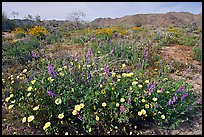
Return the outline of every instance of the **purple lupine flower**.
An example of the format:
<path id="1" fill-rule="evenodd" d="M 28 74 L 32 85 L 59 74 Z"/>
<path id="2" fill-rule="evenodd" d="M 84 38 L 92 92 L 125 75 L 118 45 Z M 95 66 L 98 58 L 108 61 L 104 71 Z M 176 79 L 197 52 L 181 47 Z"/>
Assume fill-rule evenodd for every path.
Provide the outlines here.
<path id="1" fill-rule="evenodd" d="M 47 91 L 48 96 L 56 97 L 55 96 L 57 95 L 55 93 L 50 90 Z"/>
<path id="2" fill-rule="evenodd" d="M 185 92 L 181 98 L 182 102 L 188 95 L 188 92 Z"/>
<path id="3" fill-rule="evenodd" d="M 200 76 L 198 74 L 196 77 L 192 79 L 194 81 L 200 78 Z"/>
<path id="4" fill-rule="evenodd" d="M 196 104 L 200 104 L 202 100 L 202 98 L 198 98 L 195 103 Z"/>
<path id="5" fill-rule="evenodd" d="M 81 115 L 79 113 L 78 115 L 78 119 L 82 121 L 83 121 L 83 119 Z"/>
<path id="6" fill-rule="evenodd" d="M 172 103 L 173 105 L 173 103 L 172 99 L 170 99 L 167 104 L 168 105 L 170 106 Z"/>
<path id="7" fill-rule="evenodd" d="M 57 76 L 54 70 L 50 64 L 48 64 L 48 71 L 55 79 Z"/>
<path id="8" fill-rule="evenodd" d="M 31 51 L 32 57 L 36 59 L 37 57 L 36 53 L 33 51 Z"/>
<path id="9" fill-rule="evenodd" d="M 158 104 L 157 101 L 154 105 L 155 108 L 158 108 Z"/>
<path id="10" fill-rule="evenodd" d="M 114 48 L 112 48 L 111 52 L 110 50 L 110 55 L 112 55 L 114 51 Z"/>
<path id="11" fill-rule="evenodd" d="M 154 91 L 154 90 L 156 86 L 156 84 L 153 84 L 149 83 L 148 85 L 148 89 L 146 93 L 147 94 L 148 94 Z"/>
<path id="12" fill-rule="evenodd" d="M 140 70 L 141 69 L 141 65 L 140 61 L 137 65 L 137 69 Z"/>
<path id="13" fill-rule="evenodd" d="M 184 90 L 184 86 L 182 84 L 177 91 L 178 92 L 182 92 Z"/>
<path id="14" fill-rule="evenodd" d="M 89 58 L 93 53 L 94 52 L 90 49 L 89 49 L 86 55 L 86 58 Z"/>
<path id="15" fill-rule="evenodd" d="M 177 95 L 174 95 L 172 99 L 174 103 L 175 102 L 176 102 L 178 98 Z"/>
<path id="16" fill-rule="evenodd" d="M 183 78 L 190 72 L 190 68 L 188 68 L 185 73 L 182 77 Z"/>
<path id="17" fill-rule="evenodd" d="M 144 49 L 143 55 L 146 61 L 148 60 L 147 49 Z"/>
<path id="18" fill-rule="evenodd" d="M 108 67 L 104 67 L 104 71 L 107 76 L 110 77 L 111 75 L 109 71 Z"/>
<path id="19" fill-rule="evenodd" d="M 124 105 L 121 105 L 120 107 L 120 111 L 123 112 L 124 112 L 125 108 Z"/>
<path id="20" fill-rule="evenodd" d="M 128 103 L 130 106 L 131 102 L 131 98 L 128 98 Z"/>

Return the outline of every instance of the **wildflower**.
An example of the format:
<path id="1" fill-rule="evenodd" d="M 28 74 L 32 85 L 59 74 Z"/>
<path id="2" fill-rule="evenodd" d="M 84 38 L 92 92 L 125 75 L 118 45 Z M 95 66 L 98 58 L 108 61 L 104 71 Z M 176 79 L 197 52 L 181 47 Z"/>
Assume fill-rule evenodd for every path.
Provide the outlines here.
<path id="1" fill-rule="evenodd" d="M 58 115 L 58 118 L 61 119 L 64 117 L 64 114 L 62 113 Z"/>
<path id="2" fill-rule="evenodd" d="M 110 73 L 108 67 L 104 67 L 104 71 L 107 77 L 108 75 L 110 77 L 111 74 Z"/>
<path id="3" fill-rule="evenodd" d="M 58 72 L 62 71 L 62 68 L 58 68 Z"/>
<path id="4" fill-rule="evenodd" d="M 142 109 L 141 112 L 144 116 L 146 114 L 146 110 Z"/>
<path id="5" fill-rule="evenodd" d="M 158 99 L 156 98 L 151 99 L 156 102 Z"/>
<path id="6" fill-rule="evenodd" d="M 67 66 L 63 66 L 64 69 L 67 69 Z"/>
<path id="7" fill-rule="evenodd" d="M 140 61 L 137 65 L 138 70 L 140 70 L 141 69 L 141 65 Z"/>
<path id="8" fill-rule="evenodd" d="M 9 105 L 8 109 L 12 109 L 14 106 L 15 105 Z"/>
<path id="9" fill-rule="evenodd" d="M 49 77 L 48 80 L 51 82 L 55 80 L 51 78 L 53 77 Z"/>
<path id="10" fill-rule="evenodd" d="M 34 120 L 34 116 L 32 115 L 28 117 L 28 122 L 32 122 L 30 121 Z"/>
<path id="11" fill-rule="evenodd" d="M 26 73 L 27 71 L 27 69 L 25 69 L 24 68 L 23 73 Z"/>
<path id="12" fill-rule="evenodd" d="M 30 91 L 33 89 L 30 85 L 27 90 Z"/>
<path id="13" fill-rule="evenodd" d="M 184 90 L 184 86 L 181 85 L 177 91 L 178 92 L 182 92 Z"/>
<path id="14" fill-rule="evenodd" d="M 115 90 L 115 87 L 112 87 L 111 90 Z"/>
<path id="15" fill-rule="evenodd" d="M 128 98 L 128 104 L 131 104 L 131 98 Z"/>
<path id="16" fill-rule="evenodd" d="M 53 92 L 54 91 L 49 90 L 47 92 L 48 96 L 52 96 L 53 97 L 57 95 Z"/>
<path id="17" fill-rule="evenodd" d="M 134 86 L 139 83 L 137 81 L 133 81 L 132 84 Z"/>
<path id="18" fill-rule="evenodd" d="M 120 111 L 123 112 L 124 112 L 125 108 L 124 105 L 121 105 L 120 107 Z"/>
<path id="19" fill-rule="evenodd" d="M 143 86 L 140 84 L 137 86 L 141 89 Z"/>
<path id="20" fill-rule="evenodd" d="M 125 68 L 127 66 L 124 64 L 122 64 L 122 68 Z"/>
<path id="21" fill-rule="evenodd" d="M 95 117 L 96 121 L 99 121 L 99 118 L 96 114 L 96 119 Z"/>
<path id="22" fill-rule="evenodd" d="M 58 97 L 55 101 L 55 105 L 56 103 L 57 105 L 61 104 L 62 100 L 59 98 Z"/>
<path id="23" fill-rule="evenodd" d="M 86 58 L 89 58 L 93 53 L 94 52 L 90 49 L 89 49 L 86 55 Z"/>
<path id="24" fill-rule="evenodd" d="M 30 93 L 28 93 L 27 96 L 28 97 L 32 94 Z"/>
<path id="25" fill-rule="evenodd" d="M 65 132 L 65 135 L 68 135 L 68 132 Z"/>
<path id="26" fill-rule="evenodd" d="M 107 105 L 104 101 L 102 104 L 103 108 L 104 107 Z"/>
<path id="27" fill-rule="evenodd" d="M 5 100 L 7 103 L 9 101 L 11 97 L 7 97 Z"/>
<path id="28" fill-rule="evenodd" d="M 26 118 L 25 116 L 22 120 L 22 123 L 25 123 L 26 122 Z"/>
<path id="29" fill-rule="evenodd" d="M 43 128 L 43 130 L 45 130 L 49 127 L 51 126 L 51 122 L 47 122 L 47 124 L 46 122 Z"/>
<path id="30" fill-rule="evenodd" d="M 33 84 L 37 81 L 35 79 L 30 82 Z"/>
<path id="31" fill-rule="evenodd" d="M 145 108 L 149 109 L 147 108 L 149 108 L 149 104 L 145 104 Z"/>
<path id="32" fill-rule="evenodd" d="M 32 109 L 35 111 L 39 109 L 39 105 L 35 107 Z"/>
<path id="33" fill-rule="evenodd" d="M 64 74 L 64 73 L 61 72 L 59 73 L 63 78 Z"/>
<path id="34" fill-rule="evenodd" d="M 92 66 L 91 65 L 87 65 L 88 68 Z"/>
<path id="35" fill-rule="evenodd" d="M 14 82 L 14 80 L 12 80 L 11 83 L 12 85 Z"/>
<path id="36" fill-rule="evenodd" d="M 131 87 L 129 87 L 129 89 L 131 92 L 133 88 Z"/>
<path id="37" fill-rule="evenodd" d="M 160 118 L 165 119 L 165 116 L 163 115 L 160 116 L 162 117 Z"/>
<path id="38" fill-rule="evenodd" d="M 85 105 L 82 103 L 80 104 L 80 108 L 84 108 Z"/>
<path id="39" fill-rule="evenodd" d="M 121 78 L 121 76 L 120 75 L 116 75 L 117 78 Z"/>
<path id="40" fill-rule="evenodd" d="M 126 77 L 128 75 L 126 73 L 122 73 L 122 77 Z"/>
<path id="41" fill-rule="evenodd" d="M 80 111 L 81 108 L 80 105 L 75 105 L 75 110 Z"/>
<path id="42" fill-rule="evenodd" d="M 181 98 L 182 102 L 188 95 L 188 92 L 185 92 Z"/>
<path id="43" fill-rule="evenodd" d="M 88 131 L 91 132 L 92 130 L 90 127 Z"/>
<path id="44" fill-rule="evenodd" d="M 140 100 L 144 103 L 146 100 L 144 99 Z"/>
<path id="45" fill-rule="evenodd" d="M 105 89 L 102 89 L 101 92 L 101 94 L 106 94 L 106 93 Z"/>
<path id="46" fill-rule="evenodd" d="M 37 57 L 36 53 L 33 51 L 31 51 L 31 54 L 34 59 L 38 58 Z"/>
<path id="47" fill-rule="evenodd" d="M 145 84 L 146 82 L 148 85 L 149 81 L 150 80 L 145 80 Z"/>
<path id="48" fill-rule="evenodd" d="M 168 78 L 164 78 L 163 81 L 169 80 L 168 79 Z"/>
<path id="49" fill-rule="evenodd" d="M 14 97 L 14 94 L 10 94 L 10 98 Z"/>
<path id="50" fill-rule="evenodd" d="M 116 75 L 115 71 L 114 73 L 113 71 L 111 77 L 115 77 Z"/>
<path id="51" fill-rule="evenodd" d="M 138 115 L 141 116 L 142 114 L 141 110 L 140 112 L 139 110 Z"/>
<path id="52" fill-rule="evenodd" d="M 11 103 L 15 103 L 15 100 L 14 100 L 12 101 L 11 102 Z"/>
<path id="53" fill-rule="evenodd" d="M 57 76 L 54 70 L 50 64 L 48 64 L 48 71 L 55 79 Z"/>
<path id="54" fill-rule="evenodd" d="M 200 103 L 202 100 L 202 98 L 198 98 L 195 103 L 196 104 L 200 104 Z"/>
<path id="55" fill-rule="evenodd" d="M 120 102 L 125 102 L 125 100 L 126 99 L 122 98 L 121 97 Z"/>
<path id="56" fill-rule="evenodd" d="M 120 79 L 117 79 L 117 82 L 120 82 Z"/>
<path id="57" fill-rule="evenodd" d="M 74 115 L 78 114 L 77 113 L 77 110 L 73 110 L 72 113 Z"/>
<path id="58" fill-rule="evenodd" d="M 116 103 L 116 107 L 119 107 L 120 104 L 118 103 Z"/>
<path id="59" fill-rule="evenodd" d="M 161 93 L 162 91 L 161 90 L 157 90 L 157 93 Z"/>

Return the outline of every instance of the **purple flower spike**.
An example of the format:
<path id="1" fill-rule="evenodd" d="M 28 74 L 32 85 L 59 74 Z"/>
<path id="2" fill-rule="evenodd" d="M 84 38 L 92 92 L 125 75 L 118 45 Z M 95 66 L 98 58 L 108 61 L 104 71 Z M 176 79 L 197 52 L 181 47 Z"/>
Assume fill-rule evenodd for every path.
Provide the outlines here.
<path id="1" fill-rule="evenodd" d="M 181 98 L 182 102 L 188 95 L 188 93 L 186 91 Z"/>
<path id="2" fill-rule="evenodd" d="M 48 66 L 48 71 L 55 79 L 57 76 L 54 70 L 50 64 Z"/>
<path id="3" fill-rule="evenodd" d="M 47 91 L 48 96 L 56 97 L 55 96 L 57 95 L 55 93 L 50 90 Z"/>
<path id="4" fill-rule="evenodd" d="M 105 67 L 104 70 L 105 73 L 109 78 L 111 75 L 109 71 L 108 67 Z"/>
<path id="5" fill-rule="evenodd" d="M 35 58 L 36 60 L 37 56 L 36 53 L 33 51 L 31 53 L 33 58 Z"/>
<path id="6" fill-rule="evenodd" d="M 89 58 L 93 53 L 94 52 L 90 49 L 89 49 L 86 55 L 86 58 Z"/>
<path id="7" fill-rule="evenodd" d="M 131 102 L 131 98 L 128 98 L 128 103 L 130 106 Z"/>
<path id="8" fill-rule="evenodd" d="M 182 92 L 184 90 L 184 86 L 182 84 L 177 91 L 178 92 Z"/>
<path id="9" fill-rule="evenodd" d="M 123 112 L 124 112 L 125 108 L 124 105 L 121 105 L 120 107 L 120 111 Z"/>
<path id="10" fill-rule="evenodd" d="M 112 48 L 111 52 L 110 50 L 110 55 L 112 55 L 114 51 L 114 48 Z"/>
<path id="11" fill-rule="evenodd" d="M 198 104 L 200 104 L 202 100 L 202 98 L 198 98 L 195 103 Z"/>
<path id="12" fill-rule="evenodd" d="M 141 69 L 141 65 L 140 61 L 137 65 L 138 70 L 140 70 Z"/>

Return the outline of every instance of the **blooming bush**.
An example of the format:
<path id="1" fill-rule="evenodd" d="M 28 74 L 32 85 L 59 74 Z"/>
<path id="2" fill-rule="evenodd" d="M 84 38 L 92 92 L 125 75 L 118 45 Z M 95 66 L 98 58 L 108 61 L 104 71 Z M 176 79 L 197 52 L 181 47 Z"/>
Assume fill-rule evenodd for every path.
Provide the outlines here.
<path id="1" fill-rule="evenodd" d="M 36 26 L 34 27 L 29 29 L 27 33 L 28 34 L 34 36 L 36 36 L 40 38 L 45 38 L 46 35 L 50 33 L 46 30 L 47 29 L 41 26 Z"/>

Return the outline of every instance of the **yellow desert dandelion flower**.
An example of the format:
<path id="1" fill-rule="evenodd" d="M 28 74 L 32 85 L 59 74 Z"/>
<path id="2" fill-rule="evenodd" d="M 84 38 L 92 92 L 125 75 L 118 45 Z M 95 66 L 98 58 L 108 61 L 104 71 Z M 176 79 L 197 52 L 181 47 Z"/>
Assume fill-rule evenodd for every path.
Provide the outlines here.
<path id="1" fill-rule="evenodd" d="M 141 110 L 140 112 L 139 110 L 138 115 L 141 116 L 142 114 Z"/>
<path id="2" fill-rule="evenodd" d="M 74 115 L 78 114 L 77 113 L 77 110 L 73 110 L 72 113 Z"/>
<path id="3" fill-rule="evenodd" d="M 46 122 L 43 128 L 45 130 L 49 127 L 51 126 L 51 122 L 47 122 L 47 124 Z"/>
<path id="4" fill-rule="evenodd" d="M 32 94 L 30 93 L 28 93 L 27 96 L 28 97 Z"/>
<path id="5" fill-rule="evenodd" d="M 9 101 L 11 97 L 7 97 L 5 100 L 7 103 Z"/>
<path id="6" fill-rule="evenodd" d="M 39 105 L 35 107 L 32 109 L 35 111 L 39 109 Z"/>
<path id="7" fill-rule="evenodd" d="M 68 132 L 65 132 L 65 135 L 68 135 Z"/>
<path id="8" fill-rule="evenodd" d="M 55 101 L 55 105 L 56 103 L 57 105 L 61 104 L 62 100 L 59 98 L 58 97 Z"/>
<path id="9" fill-rule="evenodd" d="M 139 83 L 137 81 L 133 81 L 132 84 L 134 86 Z"/>
<path id="10" fill-rule="evenodd" d="M 146 82 L 148 85 L 149 81 L 150 80 L 145 80 L 145 84 Z"/>
<path id="11" fill-rule="evenodd" d="M 62 68 L 58 68 L 58 72 L 63 70 L 62 69 Z"/>
<path id="12" fill-rule="evenodd" d="M 96 114 L 96 119 L 95 117 L 96 121 L 99 121 L 99 118 Z"/>
<path id="13" fill-rule="evenodd" d="M 144 116 L 146 114 L 146 110 L 142 109 L 141 112 Z"/>
<path id="14" fill-rule="evenodd" d="M 35 79 L 30 82 L 33 84 L 35 84 L 36 80 Z"/>
<path id="15" fill-rule="evenodd" d="M 27 90 L 30 91 L 33 89 L 30 85 Z"/>
<path id="16" fill-rule="evenodd" d="M 63 78 L 64 74 L 64 73 L 61 72 L 59 73 Z"/>
<path id="17" fill-rule="evenodd" d="M 163 115 L 160 116 L 162 117 L 160 118 L 165 119 L 165 116 Z"/>
<path id="18" fill-rule="evenodd" d="M 103 108 L 104 107 L 107 105 L 104 101 L 102 104 Z"/>
<path id="19" fill-rule="evenodd" d="M 15 105 L 9 105 L 8 109 L 12 109 L 14 106 Z"/>
<path id="20" fill-rule="evenodd" d="M 149 108 L 149 104 L 145 104 L 145 108 L 149 109 L 147 108 Z"/>
<path id="21" fill-rule="evenodd" d="M 144 99 L 140 100 L 144 103 L 146 100 Z"/>
<path id="22" fill-rule="evenodd" d="M 24 68 L 23 73 L 26 73 L 27 71 L 27 69 L 25 69 Z"/>
<path id="23" fill-rule="evenodd" d="M 64 113 L 62 113 L 58 115 L 58 118 L 61 119 L 64 117 Z"/>
<path id="24" fill-rule="evenodd" d="M 101 92 L 101 94 L 106 94 L 106 93 L 105 89 L 102 89 Z"/>
<path id="25" fill-rule="evenodd" d="M 82 103 L 80 104 L 80 108 L 84 108 L 85 105 Z"/>
<path id="26" fill-rule="evenodd" d="M 14 97 L 14 94 L 10 94 L 10 98 Z"/>
<path id="27" fill-rule="evenodd" d="M 80 105 L 75 105 L 75 110 L 80 111 L 81 108 Z"/>
<path id="28" fill-rule="evenodd" d="M 120 82 L 120 79 L 117 79 L 117 82 Z"/>
<path id="29" fill-rule="evenodd" d="M 14 82 L 14 80 L 12 80 L 11 83 L 12 85 Z"/>
<path id="30" fill-rule="evenodd" d="M 140 84 L 137 86 L 141 89 L 143 86 Z"/>
<path id="31" fill-rule="evenodd" d="M 28 122 L 30 122 L 34 120 L 34 116 L 32 115 L 28 117 Z"/>
<path id="32" fill-rule="evenodd" d="M 118 103 L 116 103 L 116 107 L 119 107 L 120 104 Z"/>
<path id="33" fill-rule="evenodd" d="M 26 121 L 26 117 L 23 117 L 22 122 L 23 123 L 27 122 Z"/>
<path id="34" fill-rule="evenodd" d="M 125 102 L 125 100 L 126 99 L 122 98 L 121 97 L 120 102 L 124 103 L 122 102 Z"/>
<path id="35" fill-rule="evenodd" d="M 64 69 L 67 69 L 67 66 L 63 66 Z"/>
<path id="36" fill-rule="evenodd" d="M 156 102 L 158 99 L 156 98 L 151 99 Z"/>
<path id="37" fill-rule="evenodd" d="M 127 66 L 124 64 L 122 64 L 122 68 L 125 68 Z"/>
<path id="38" fill-rule="evenodd" d="M 114 77 L 116 76 L 116 73 L 114 72 L 113 71 L 111 76 Z"/>

